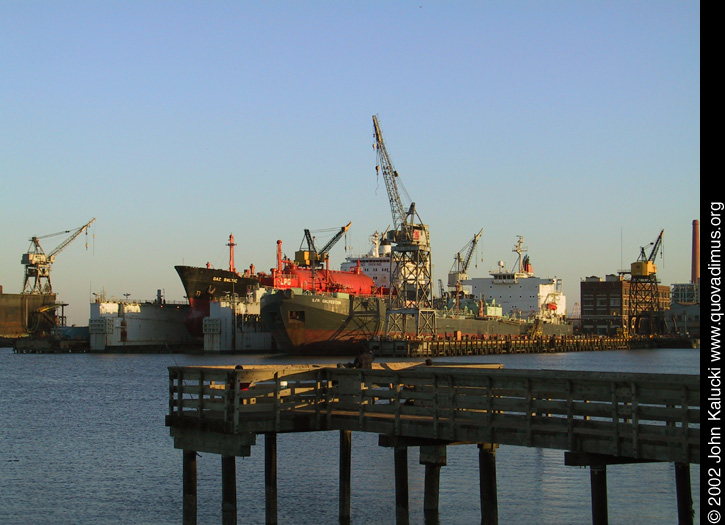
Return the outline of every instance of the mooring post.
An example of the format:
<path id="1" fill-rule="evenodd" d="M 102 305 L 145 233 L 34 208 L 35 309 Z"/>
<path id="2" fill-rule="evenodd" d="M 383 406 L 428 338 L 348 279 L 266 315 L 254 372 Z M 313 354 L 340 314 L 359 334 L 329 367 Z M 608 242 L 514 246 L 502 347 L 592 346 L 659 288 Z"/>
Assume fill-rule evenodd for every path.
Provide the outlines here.
<path id="1" fill-rule="evenodd" d="M 196 525 L 197 519 L 197 452 L 192 450 L 183 450 L 183 525 Z"/>
<path id="2" fill-rule="evenodd" d="M 440 475 L 441 467 L 446 465 L 447 456 L 446 455 L 447 450 L 445 445 L 435 445 L 431 446 L 420 446 L 420 464 L 425 464 L 424 501 L 424 512 L 427 518 L 434 519 L 439 511 L 439 497 Z"/>
<path id="3" fill-rule="evenodd" d="M 236 474 L 236 458 L 233 456 L 222 456 L 221 460 L 222 468 L 222 525 L 236 525 L 237 521 Z"/>
<path id="4" fill-rule="evenodd" d="M 341 522 L 345 523 L 349 522 L 351 515 L 350 511 L 351 489 L 351 431 L 347 430 L 340 430 L 340 454 L 339 477 L 339 517 Z"/>
<path id="5" fill-rule="evenodd" d="M 496 467 L 495 452 L 497 445 L 488 443 L 478 444 L 479 454 L 480 498 L 482 520 L 481 521 L 482 525 L 498 525 L 497 487 L 496 478 Z"/>
<path id="6" fill-rule="evenodd" d="M 277 434 L 273 432 L 265 433 L 265 512 L 267 525 L 277 525 L 277 502 L 278 498 L 277 489 Z"/>
<path id="7" fill-rule="evenodd" d="M 679 525 L 693 525 L 694 513 L 691 489 L 690 466 L 688 463 L 675 462 L 676 491 L 677 495 L 678 519 Z"/>
<path id="8" fill-rule="evenodd" d="M 396 514 L 396 523 L 401 524 L 407 524 L 409 520 L 408 474 L 408 450 L 407 446 L 401 445 L 394 445 L 395 478 Z"/>
<path id="9" fill-rule="evenodd" d="M 591 494 L 592 510 L 592 521 L 593 525 L 606 525 L 608 521 L 607 483 L 606 464 L 590 465 Z"/>

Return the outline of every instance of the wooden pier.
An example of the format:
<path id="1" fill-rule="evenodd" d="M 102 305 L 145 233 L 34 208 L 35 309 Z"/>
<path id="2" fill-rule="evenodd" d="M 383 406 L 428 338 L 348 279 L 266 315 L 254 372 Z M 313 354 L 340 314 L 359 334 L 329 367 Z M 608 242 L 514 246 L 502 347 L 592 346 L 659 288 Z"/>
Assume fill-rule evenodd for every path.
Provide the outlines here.
<path id="1" fill-rule="evenodd" d="M 493 336 L 485 338 L 459 337 L 451 336 L 442 338 L 414 340 L 408 339 L 373 340 L 367 342 L 367 348 L 380 357 L 396 357 L 417 358 L 474 355 L 490 355 L 520 353 L 551 353 L 641 349 L 671 347 L 694 348 L 700 344 L 695 340 L 684 338 L 656 337 L 635 337 L 585 336 L 553 336 L 549 337 L 539 336 Z"/>
<path id="2" fill-rule="evenodd" d="M 421 462 L 426 465 L 424 512 L 437 513 L 439 475 L 448 445 L 475 444 L 479 447 L 482 524 L 498 523 L 495 450 L 499 444 L 566 450 L 565 464 L 591 467 L 592 523 L 607 523 L 606 465 L 639 462 L 675 462 L 679 523 L 693 523 L 689 464 L 700 464 L 700 376 L 684 375 L 523 370 L 504 370 L 498 365 L 433 365 L 429 363 L 376 363 L 371 370 L 318 365 L 233 367 L 170 367 L 168 426 L 176 448 L 183 450 L 184 524 L 196 524 L 196 452 L 221 454 L 223 524 L 236 523 L 236 456 L 249 456 L 259 434 L 265 437 L 266 522 L 277 523 L 276 443 L 277 433 L 327 431 L 340 431 L 340 521 L 350 521 L 351 431 L 378 433 L 380 445 L 394 449 L 397 523 L 408 523 L 407 448 L 420 447 Z"/>

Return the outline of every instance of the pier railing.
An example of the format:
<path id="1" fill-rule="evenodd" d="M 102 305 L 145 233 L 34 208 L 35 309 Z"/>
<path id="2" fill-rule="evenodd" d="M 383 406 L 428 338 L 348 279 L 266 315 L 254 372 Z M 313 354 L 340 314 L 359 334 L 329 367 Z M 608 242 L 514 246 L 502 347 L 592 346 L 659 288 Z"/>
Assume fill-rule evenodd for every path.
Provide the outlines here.
<path id="1" fill-rule="evenodd" d="M 205 432 L 228 437 L 245 435 L 251 443 L 257 433 L 332 430 L 362 431 L 442 442 L 492 443 L 557 449 L 623 457 L 643 461 L 668 461 L 700 464 L 700 375 L 683 375 L 499 369 L 470 366 L 434 366 L 381 363 L 370 369 L 335 368 L 315 365 L 282 367 L 170 367 L 168 427 Z"/>

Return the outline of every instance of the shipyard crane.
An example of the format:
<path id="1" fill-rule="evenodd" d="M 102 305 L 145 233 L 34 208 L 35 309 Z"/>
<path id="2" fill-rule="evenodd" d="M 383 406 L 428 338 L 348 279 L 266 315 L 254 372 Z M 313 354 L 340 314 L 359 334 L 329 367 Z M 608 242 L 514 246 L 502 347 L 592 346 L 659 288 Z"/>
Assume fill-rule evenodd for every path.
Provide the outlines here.
<path id="1" fill-rule="evenodd" d="M 471 261 L 472 255 L 484 230 L 482 228 L 454 257 L 454 263 L 448 275 L 448 284 L 449 288 L 455 288 L 457 284 L 464 280 L 468 279 L 467 273 L 466 273 Z"/>
<path id="2" fill-rule="evenodd" d="M 22 294 L 37 294 L 48 295 L 53 293 L 50 275 L 52 265 L 55 261 L 55 257 L 82 233 L 87 230 L 96 219 L 94 218 L 82 226 L 74 230 L 67 230 L 42 236 L 35 236 L 30 239 L 31 243 L 27 253 L 23 254 L 21 262 L 25 267 L 25 275 Z M 45 253 L 39 240 L 70 233 L 72 234 L 48 254 Z"/>
<path id="3" fill-rule="evenodd" d="M 307 250 L 300 249 L 295 255 L 295 263 L 299 266 L 309 267 L 316 266 L 329 265 L 329 252 L 349 229 L 352 223 L 350 222 L 341 228 L 325 245 L 322 249 L 317 250 L 314 243 L 314 239 L 309 229 L 304 229 L 304 238 L 303 242 L 307 242 Z"/>
<path id="4" fill-rule="evenodd" d="M 407 210 L 402 201 L 398 184 L 399 174 L 395 169 L 388 153 L 377 118 L 374 114 L 373 118 L 375 147 L 377 156 L 376 173 L 384 178 L 393 220 L 393 229 L 387 232 L 387 240 L 391 242 L 390 273 L 391 271 L 389 299 L 386 322 L 386 335 L 408 336 L 412 331 L 417 336 L 436 333 L 435 313 L 432 303 L 432 269 L 430 243 L 428 226 L 422 223 L 413 201 Z M 415 331 L 409 330 L 406 325 L 409 317 L 414 319 Z"/>
<path id="5" fill-rule="evenodd" d="M 643 333 L 647 332 L 651 335 L 661 333 L 664 323 L 664 319 L 659 291 L 659 282 L 657 276 L 657 268 L 655 262 L 657 255 L 661 253 L 663 240 L 664 228 L 659 234 L 656 240 L 648 245 L 653 247 L 647 255 L 646 246 L 640 247 L 640 253 L 638 259 L 630 265 L 629 294 L 629 320 L 628 325 L 633 333 Z"/>
<path id="6" fill-rule="evenodd" d="M 636 262 L 631 264 L 631 272 L 632 276 L 645 277 L 656 273 L 656 266 L 654 262 L 662 246 L 662 244 L 664 229 L 662 229 L 655 242 L 649 244 L 652 248 L 648 256 L 646 253 L 644 246 L 640 247 L 640 255 Z"/>

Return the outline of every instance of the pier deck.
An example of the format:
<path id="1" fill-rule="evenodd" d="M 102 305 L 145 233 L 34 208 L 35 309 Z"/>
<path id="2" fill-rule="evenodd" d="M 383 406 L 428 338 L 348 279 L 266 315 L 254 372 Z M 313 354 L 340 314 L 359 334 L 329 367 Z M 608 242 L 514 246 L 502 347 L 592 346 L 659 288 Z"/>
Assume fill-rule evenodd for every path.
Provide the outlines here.
<path id="1" fill-rule="evenodd" d="M 177 449 L 215 453 L 227 457 L 248 455 L 258 434 L 339 430 L 377 433 L 388 446 L 444 446 L 448 444 L 469 443 L 492 446 L 499 444 L 567 450 L 570 464 L 605 465 L 615 463 L 658 461 L 674 462 L 679 466 L 700 462 L 700 375 L 685 375 L 501 369 L 500 365 L 434 365 L 403 363 L 376 363 L 371 370 L 312 365 L 301 366 L 211 367 L 169 367 L 169 427 Z"/>

